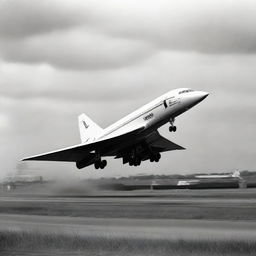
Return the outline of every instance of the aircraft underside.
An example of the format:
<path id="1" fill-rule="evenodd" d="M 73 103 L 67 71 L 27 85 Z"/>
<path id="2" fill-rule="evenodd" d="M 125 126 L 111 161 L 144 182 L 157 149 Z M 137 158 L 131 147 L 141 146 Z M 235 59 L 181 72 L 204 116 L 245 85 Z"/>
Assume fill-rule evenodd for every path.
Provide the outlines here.
<path id="1" fill-rule="evenodd" d="M 150 162 L 157 162 L 160 160 L 161 156 L 160 152 L 155 149 L 149 149 L 148 147 L 144 146 L 144 147 L 140 144 L 137 145 L 123 150 L 115 156 L 115 159 L 119 159 L 122 158 L 123 165 L 124 164 L 128 164 L 131 166 L 138 166 L 140 165 L 142 161 L 150 160 Z M 108 162 L 99 155 L 100 154 L 94 153 L 92 154 L 91 154 L 83 160 L 76 163 L 77 168 L 80 169 L 90 165 L 93 164 L 96 169 L 104 169 Z"/>
<path id="2" fill-rule="evenodd" d="M 184 148 L 168 140 L 160 135 L 157 131 L 153 131 L 148 135 L 142 133 L 139 138 L 138 136 L 130 139 L 129 142 L 120 140 L 118 144 L 114 144 L 110 147 L 106 148 L 102 148 L 98 152 L 90 153 L 85 157 L 81 160 L 76 162 L 77 169 L 80 169 L 93 164 L 96 169 L 103 169 L 107 166 L 107 161 L 102 158 L 107 157 L 114 156 L 115 159 L 122 159 L 123 164 L 129 164 L 129 166 L 139 166 L 143 160 L 144 161 L 148 160 L 151 162 L 159 162 L 161 156 L 161 152 L 184 149 Z"/>

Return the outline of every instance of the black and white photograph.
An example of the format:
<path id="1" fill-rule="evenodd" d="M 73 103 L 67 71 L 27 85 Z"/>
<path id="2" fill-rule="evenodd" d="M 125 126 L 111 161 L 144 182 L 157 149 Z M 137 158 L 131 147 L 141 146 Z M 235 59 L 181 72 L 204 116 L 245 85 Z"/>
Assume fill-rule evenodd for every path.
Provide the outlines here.
<path id="1" fill-rule="evenodd" d="M 252 0 L 82 0 L 0 0 L 0 256 L 58 256 L 62 255 L 119 256 L 256 256 L 256 29 L 256 2 Z"/>

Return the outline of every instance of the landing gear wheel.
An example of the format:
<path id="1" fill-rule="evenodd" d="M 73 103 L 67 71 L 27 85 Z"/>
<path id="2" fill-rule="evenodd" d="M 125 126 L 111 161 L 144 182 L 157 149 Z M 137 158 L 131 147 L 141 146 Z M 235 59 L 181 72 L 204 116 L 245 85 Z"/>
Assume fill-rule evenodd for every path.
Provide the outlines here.
<path id="1" fill-rule="evenodd" d="M 100 168 L 103 169 L 106 167 L 107 163 L 107 161 L 106 160 L 102 160 L 100 163 Z"/>
<path id="2" fill-rule="evenodd" d="M 171 118 L 170 121 L 169 120 L 171 126 L 169 127 L 169 131 L 172 132 L 176 132 L 177 128 L 178 127 L 174 126 L 174 123 L 175 119 L 173 118 Z"/>
<path id="3" fill-rule="evenodd" d="M 132 160 L 129 161 L 129 166 L 133 166 L 134 164 Z"/>
<path id="4" fill-rule="evenodd" d="M 106 167 L 107 163 L 107 161 L 105 160 L 100 161 L 102 160 L 96 160 L 98 161 L 95 161 L 94 165 L 95 169 L 100 169 L 98 168 L 103 169 Z"/>
<path id="5" fill-rule="evenodd" d="M 158 162 L 160 160 L 161 156 L 161 154 L 159 152 L 156 156 L 156 162 Z"/>
<path id="6" fill-rule="evenodd" d="M 100 163 L 102 162 L 98 162 L 98 161 L 94 163 L 94 165 L 95 169 L 99 169 L 100 167 Z"/>
<path id="7" fill-rule="evenodd" d="M 177 128 L 176 126 L 170 126 L 169 129 L 170 132 L 176 132 Z"/>
<path id="8" fill-rule="evenodd" d="M 107 165 L 107 161 L 105 160 L 103 160 L 102 163 L 104 167 L 103 167 L 104 169 Z"/>
<path id="9" fill-rule="evenodd" d="M 161 158 L 161 154 L 160 153 L 156 153 L 156 154 L 150 156 L 150 162 L 159 162 L 160 158 Z"/>
<path id="10" fill-rule="evenodd" d="M 138 166 L 141 164 L 141 159 L 137 158 L 135 160 L 135 164 L 133 165 Z"/>

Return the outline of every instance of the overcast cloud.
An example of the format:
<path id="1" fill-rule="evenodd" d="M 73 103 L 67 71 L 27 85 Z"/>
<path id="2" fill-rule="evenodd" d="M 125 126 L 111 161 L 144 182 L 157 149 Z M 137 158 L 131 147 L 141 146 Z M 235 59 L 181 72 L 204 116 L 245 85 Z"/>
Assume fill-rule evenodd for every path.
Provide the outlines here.
<path id="1" fill-rule="evenodd" d="M 178 130 L 177 134 L 169 134 L 167 126 L 160 129 L 162 134 L 177 143 L 187 148 L 186 151 L 165 153 L 159 164 L 144 163 L 138 168 L 123 166 L 119 160 L 111 160 L 107 169 L 99 173 L 90 168 L 79 172 L 88 177 L 160 172 L 158 173 L 190 172 L 231 171 L 237 168 L 255 170 L 255 147 L 254 143 L 256 124 L 255 78 L 256 56 L 256 1 L 205 0 L 179 1 L 127 0 L 123 1 L 77 0 L 72 1 L 58 0 L 31 1 L 27 0 L 1 0 L 0 5 L 0 142 L 1 176 L 14 170 L 19 159 L 26 156 L 79 143 L 77 116 L 84 111 L 104 128 L 108 125 L 151 100 L 172 89 L 180 87 L 190 87 L 194 89 L 209 91 L 211 95 L 202 103 L 177 120 Z M 29 163 L 32 168 L 62 170 L 78 175 L 73 164 Z"/>

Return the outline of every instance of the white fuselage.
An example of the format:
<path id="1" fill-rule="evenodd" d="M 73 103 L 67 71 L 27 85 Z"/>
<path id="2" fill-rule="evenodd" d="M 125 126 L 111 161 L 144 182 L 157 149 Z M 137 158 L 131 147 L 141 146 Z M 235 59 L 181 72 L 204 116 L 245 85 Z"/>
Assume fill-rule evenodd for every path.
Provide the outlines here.
<path id="1" fill-rule="evenodd" d="M 152 162 L 158 162 L 161 157 L 161 153 L 172 150 L 185 149 L 160 135 L 157 129 L 166 123 L 170 122 L 169 132 L 176 132 L 176 126 L 174 126 L 174 119 L 178 116 L 194 106 L 207 97 L 208 93 L 204 92 L 196 91 L 186 88 L 181 88 L 169 92 L 161 96 L 130 114 L 105 129 L 103 129 L 94 122 L 85 114 L 81 114 L 78 118 L 79 127 L 81 140 L 81 144 L 45 153 L 24 158 L 23 161 L 31 160 L 50 161 L 60 161 L 75 162 L 78 169 L 94 164 L 96 169 L 102 169 L 106 167 L 107 161 L 101 157 L 112 156 L 123 159 L 123 164 L 129 163 L 130 166 L 136 166 L 140 165 L 142 161 L 149 160 Z"/>
<path id="2" fill-rule="evenodd" d="M 140 127 L 144 127 L 150 131 L 158 128 L 170 121 L 170 120 L 183 113 L 207 97 L 208 93 L 199 91 L 194 91 L 190 89 L 186 88 L 181 88 L 170 91 L 159 97 L 135 111 L 121 119 L 115 123 L 105 129 L 103 134 L 98 139 L 106 138 L 120 135 Z"/>

